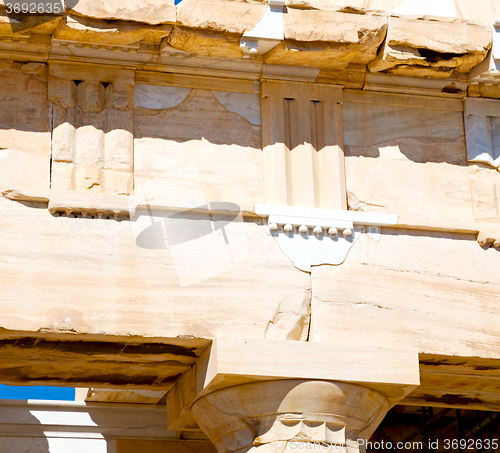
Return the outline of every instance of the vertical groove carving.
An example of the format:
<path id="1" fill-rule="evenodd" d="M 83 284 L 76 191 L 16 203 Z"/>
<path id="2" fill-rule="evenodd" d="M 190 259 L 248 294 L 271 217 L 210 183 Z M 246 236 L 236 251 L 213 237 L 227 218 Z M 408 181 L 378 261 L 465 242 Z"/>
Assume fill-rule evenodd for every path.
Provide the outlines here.
<path id="1" fill-rule="evenodd" d="M 65 71 L 59 71 L 63 77 L 51 77 L 49 83 L 49 98 L 53 105 L 53 155 L 51 187 L 58 190 L 88 191 L 100 193 L 129 194 L 133 191 L 133 77 L 126 73 L 124 77 L 114 74 L 109 77 L 119 79 L 112 82 L 101 82 L 92 78 L 93 74 L 87 71 L 80 74 L 72 74 L 73 78 L 78 76 L 78 81 L 67 78 Z"/>
<path id="2" fill-rule="evenodd" d="M 265 183 L 266 202 L 270 204 L 287 205 L 287 179 L 287 150 L 285 132 L 286 125 L 285 110 L 283 106 L 283 100 L 274 96 L 262 98 L 262 113 L 264 121 L 262 122 Z"/>
<path id="3" fill-rule="evenodd" d="M 335 209 L 347 209 L 341 114 L 341 88 L 336 86 L 291 82 L 273 82 L 262 82 L 262 114 L 266 191 L 266 203 L 296 206 Z"/>

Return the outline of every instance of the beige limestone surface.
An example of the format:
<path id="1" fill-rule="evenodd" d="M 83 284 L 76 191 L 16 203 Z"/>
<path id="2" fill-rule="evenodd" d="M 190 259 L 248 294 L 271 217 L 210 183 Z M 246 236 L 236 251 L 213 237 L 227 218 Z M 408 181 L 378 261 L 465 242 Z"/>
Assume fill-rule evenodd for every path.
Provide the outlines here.
<path id="1" fill-rule="evenodd" d="M 23 150 L 2 148 L 0 151 L 0 191 L 14 187 L 22 187 L 30 189 L 49 189 L 50 185 L 50 157 Z"/>
<path id="2" fill-rule="evenodd" d="M 54 33 L 55 39 L 82 42 L 87 44 L 106 45 L 130 45 L 144 40 L 152 42 L 160 42 L 162 38 L 168 35 L 172 29 L 172 25 L 168 24 L 160 25 L 156 27 L 143 25 L 132 22 L 118 22 L 70 15 L 63 18 L 60 24 Z"/>
<path id="3" fill-rule="evenodd" d="M 370 70 L 423 77 L 447 78 L 453 71 L 467 72 L 484 58 L 491 44 L 491 23 L 498 11 L 498 1 L 481 0 L 476 8 L 457 0 L 456 5 L 446 1 L 446 7 L 429 7 L 429 3 L 419 4 L 385 0 L 321 1 L 289 0 L 283 18 L 285 39 L 281 42 L 279 37 L 265 45 L 265 61 L 272 64 L 307 66 L 325 69 L 343 69 L 349 64 L 365 64 L 371 62 Z M 72 53 L 71 47 L 84 47 L 77 52 L 88 55 L 107 46 L 115 46 L 114 50 L 135 53 L 139 48 L 139 42 L 159 44 L 164 37 L 171 48 L 186 53 L 225 59 L 241 59 L 244 55 L 239 43 L 244 32 L 252 31 L 264 16 L 268 6 L 265 0 L 243 1 L 227 1 L 185 0 L 175 8 L 172 0 L 165 2 L 150 0 L 144 4 L 134 1 L 120 6 L 114 1 L 103 5 L 92 0 L 82 0 L 74 4 L 68 4 L 66 13 L 61 16 L 33 16 L 22 19 L 9 18 L 3 13 L 0 23 L 0 34 L 7 36 L 7 44 L 0 46 L 9 56 L 15 42 L 16 53 L 30 51 L 34 57 L 47 61 L 49 53 L 58 53 L 59 49 L 50 48 L 48 39 L 41 44 L 40 37 L 54 37 L 56 46 L 62 45 L 69 57 Z M 274 35 L 277 23 L 265 32 Z M 377 50 L 383 41 L 384 45 L 377 57 Z M 391 11 L 404 13 L 391 17 Z M 139 57 L 147 59 L 148 51 Z M 30 46 L 19 47 L 19 42 Z"/>
<path id="4" fill-rule="evenodd" d="M 496 18 L 500 17 L 500 0 L 479 0 L 472 2 L 465 0 L 455 0 L 458 16 L 463 18 L 469 20 L 487 25 L 492 25 Z"/>
<path id="5" fill-rule="evenodd" d="M 0 62 L 0 101 L 2 105 L 0 112 L 0 148 L 10 148 L 23 150 L 49 157 L 51 152 L 50 113 L 50 103 L 47 98 L 47 66 L 39 63 L 30 63 L 24 64 L 6 60 Z"/>
<path id="6" fill-rule="evenodd" d="M 184 52 L 190 53 L 207 57 L 240 59 L 243 55 L 243 52 L 240 47 L 240 35 L 232 33 L 225 33 L 217 31 L 201 29 L 199 30 L 176 25 L 167 39 L 168 44 L 175 48 Z"/>

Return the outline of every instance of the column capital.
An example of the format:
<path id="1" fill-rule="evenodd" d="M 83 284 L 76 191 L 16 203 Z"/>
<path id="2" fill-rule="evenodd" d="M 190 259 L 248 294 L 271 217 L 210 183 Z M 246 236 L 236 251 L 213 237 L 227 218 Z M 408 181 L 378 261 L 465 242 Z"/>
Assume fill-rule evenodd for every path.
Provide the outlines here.
<path id="1" fill-rule="evenodd" d="M 245 384 L 216 391 L 197 400 L 192 407 L 192 414 L 197 423 L 210 438 L 220 453 L 239 451 L 244 452 L 254 448 L 271 452 L 283 452 L 304 447 L 302 443 L 316 443 L 320 445 L 334 444 L 338 448 L 354 452 L 358 449 L 357 440 L 369 438 L 390 408 L 390 404 L 386 397 L 379 392 L 359 385 L 332 381 L 289 379 Z"/>
<path id="2" fill-rule="evenodd" d="M 339 404 L 358 405 L 357 401 L 372 401 L 376 408 L 370 417 L 374 416 L 380 408 L 387 410 L 404 398 L 419 385 L 419 367 L 417 350 L 404 348 L 384 348 L 360 345 L 226 338 L 217 338 L 200 357 L 192 368 L 180 379 L 169 393 L 167 399 L 167 429 L 178 431 L 206 430 L 207 434 L 218 428 L 210 423 L 218 423 L 207 404 L 222 407 L 218 401 L 225 401 L 229 404 L 244 405 L 243 419 L 234 419 L 229 425 L 234 422 L 239 426 L 246 417 L 250 419 L 267 414 L 298 414 L 307 421 L 311 420 L 329 423 L 337 417 L 350 417 L 349 413 L 343 413 L 332 408 Z M 372 426 L 371 422 L 365 421 L 363 426 L 348 422 L 361 433 L 368 433 Z M 330 414 L 333 418 L 320 419 L 318 414 Z M 227 414 L 241 413 L 229 408 Z M 255 438 L 263 435 L 255 433 Z M 248 424 L 251 433 L 253 428 Z"/>

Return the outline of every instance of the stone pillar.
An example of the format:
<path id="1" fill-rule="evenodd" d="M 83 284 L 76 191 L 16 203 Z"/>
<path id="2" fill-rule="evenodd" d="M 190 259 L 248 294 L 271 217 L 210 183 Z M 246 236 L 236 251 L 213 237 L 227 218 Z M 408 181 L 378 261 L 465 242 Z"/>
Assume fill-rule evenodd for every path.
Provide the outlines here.
<path id="1" fill-rule="evenodd" d="M 53 105 L 53 126 L 52 173 L 51 188 L 58 190 L 69 190 L 127 195 L 133 191 L 133 97 L 134 75 L 132 70 L 121 68 L 73 64 L 69 66 L 64 63 L 52 63 L 50 67 L 49 98 Z"/>
<path id="2" fill-rule="evenodd" d="M 387 398 L 377 391 L 358 385 L 333 381 L 288 379 L 245 384 L 227 388 L 213 392 L 197 400 L 192 407 L 193 417 L 217 448 L 219 453 L 237 452 L 268 453 L 281 453 L 296 450 L 323 450 L 330 446 L 330 453 L 354 453 L 359 451 L 359 445 L 363 450 L 363 442 L 357 442 L 369 438 L 390 408 Z"/>

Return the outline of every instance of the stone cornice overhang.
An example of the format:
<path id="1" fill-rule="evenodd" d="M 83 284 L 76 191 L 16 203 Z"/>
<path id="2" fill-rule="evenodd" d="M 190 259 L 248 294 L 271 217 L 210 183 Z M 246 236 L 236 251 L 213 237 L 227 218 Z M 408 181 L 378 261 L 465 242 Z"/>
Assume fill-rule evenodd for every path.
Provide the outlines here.
<path id="1" fill-rule="evenodd" d="M 311 2 L 288 0 L 223 1 L 185 0 L 175 8 L 174 0 L 157 2 L 145 12 L 137 2 L 129 2 L 122 8 L 105 7 L 91 8 L 91 1 L 80 0 L 75 7 L 61 15 L 13 16 L 0 11 L 0 59 L 27 62 L 46 62 L 58 60 L 125 66 L 136 69 L 184 74 L 198 74 L 255 80 L 262 78 L 276 78 L 300 81 L 330 83 L 358 89 L 365 85 L 367 76 L 408 76 L 425 79 L 421 85 L 430 84 L 428 79 L 448 79 L 452 76 L 466 82 L 465 74 L 485 59 L 492 44 L 492 27 L 456 18 L 404 16 L 358 8 L 327 7 Z M 450 90 L 447 83 L 437 90 L 456 95 L 462 89 Z"/>

